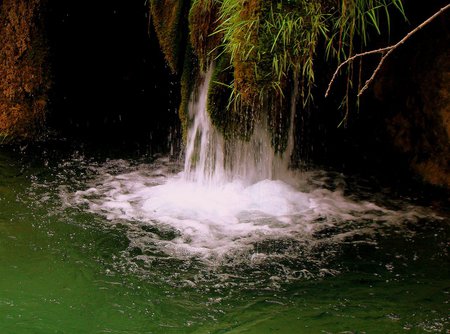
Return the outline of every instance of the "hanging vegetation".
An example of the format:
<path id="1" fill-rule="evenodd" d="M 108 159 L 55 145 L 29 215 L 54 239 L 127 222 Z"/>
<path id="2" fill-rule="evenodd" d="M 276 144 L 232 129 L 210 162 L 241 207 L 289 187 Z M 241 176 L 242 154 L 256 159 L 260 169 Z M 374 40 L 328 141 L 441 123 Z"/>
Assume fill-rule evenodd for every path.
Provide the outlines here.
<path id="1" fill-rule="evenodd" d="M 209 110 L 214 124 L 229 135 L 251 132 L 255 119 L 267 120 L 274 136 L 273 145 L 281 152 L 284 147 L 282 136 L 289 125 L 289 107 L 292 88 L 298 86 L 300 108 L 306 108 L 312 103 L 316 84 L 316 63 L 318 55 L 323 57 L 335 67 L 356 53 L 360 52 L 368 45 L 371 33 L 389 33 L 392 13 L 396 12 L 404 16 L 402 0 L 276 0 L 272 1 L 254 0 L 192 0 L 188 15 L 190 52 L 185 53 L 182 83 L 182 96 L 181 117 L 187 125 L 185 110 L 192 86 L 187 82 L 197 76 L 213 61 L 217 64 L 209 96 Z M 165 22 L 165 29 L 171 32 L 158 33 L 162 48 L 172 69 L 181 53 L 175 46 L 174 32 L 183 16 L 180 12 L 180 3 L 174 2 L 170 8 L 170 0 L 153 0 L 152 11 L 154 21 Z M 348 96 L 354 84 L 353 67 L 348 68 L 343 105 L 349 107 Z M 161 30 L 162 24 L 155 23 L 156 31 Z M 199 64 L 194 71 L 194 62 Z M 162 9 L 156 10 L 155 3 Z M 178 17 L 178 23 L 173 20 Z"/>
<path id="2" fill-rule="evenodd" d="M 199 60 L 202 71 L 206 71 L 206 68 L 211 60 L 210 52 L 220 44 L 221 40 L 220 34 L 214 34 L 217 28 L 218 22 L 218 16 L 219 7 L 217 2 L 213 0 L 194 0 L 189 11 L 189 18 L 190 42 Z"/>
<path id="3" fill-rule="evenodd" d="M 172 72 L 177 73 L 180 68 L 180 54 L 183 55 L 183 47 L 185 43 L 183 40 L 186 34 L 183 28 L 184 16 L 185 7 L 189 5 L 189 1 L 183 0 L 150 0 L 150 9 L 153 25 L 157 34 L 158 40 L 167 62 Z"/>
<path id="4" fill-rule="evenodd" d="M 404 15 L 403 6 L 401 0 L 343 0 L 339 1 L 327 0 L 318 1 L 300 0 L 257 1 L 222 0 L 219 19 L 221 23 L 216 31 L 223 34 L 223 48 L 230 56 L 230 62 L 234 69 L 234 77 L 232 98 L 240 98 L 249 103 L 258 99 L 262 102 L 267 94 L 274 94 L 282 98 L 289 78 L 296 76 L 301 80 L 301 93 L 304 106 L 312 100 L 312 92 L 315 82 L 315 63 L 318 45 L 324 45 L 327 59 L 339 63 L 350 57 L 357 51 L 366 46 L 371 32 L 382 33 L 381 21 L 385 22 L 385 30 L 389 31 L 391 13 L 393 9 Z M 347 85 L 352 86 L 350 70 Z"/>

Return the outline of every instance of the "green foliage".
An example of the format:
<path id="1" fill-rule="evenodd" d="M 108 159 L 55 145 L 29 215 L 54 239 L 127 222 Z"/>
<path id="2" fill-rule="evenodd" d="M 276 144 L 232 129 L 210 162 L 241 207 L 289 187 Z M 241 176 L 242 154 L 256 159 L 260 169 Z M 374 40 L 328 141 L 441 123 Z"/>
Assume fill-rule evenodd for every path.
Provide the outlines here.
<path id="1" fill-rule="evenodd" d="M 258 46 L 258 33 L 261 16 L 261 0 L 240 1 L 234 0 L 220 0 L 219 21 L 220 23 L 214 34 L 219 34 L 223 35 L 221 48 L 222 52 L 226 53 L 234 70 L 234 79 L 231 85 L 232 88 L 231 97 L 235 104 L 240 100 L 247 106 L 253 104 L 259 92 L 259 84 L 257 80 Z"/>
<path id="2" fill-rule="evenodd" d="M 244 97 L 248 102 L 253 102 L 257 96 L 262 102 L 268 93 L 283 97 L 287 79 L 294 76 L 300 78 L 302 84 L 300 85 L 304 106 L 312 100 L 312 90 L 315 84 L 315 73 L 314 66 L 318 44 L 325 43 L 326 54 L 329 60 L 343 61 L 354 54 L 355 44 L 366 46 L 368 42 L 370 33 L 374 31 L 380 34 L 382 30 L 382 15 L 389 31 L 390 27 L 390 11 L 394 9 L 405 15 L 401 0 L 340 0 L 330 1 L 292 0 L 264 1 L 216 0 L 221 3 L 219 19 L 220 23 L 215 32 L 223 35 L 222 49 L 229 54 L 230 62 L 235 67 L 235 81 L 232 86 L 232 98 Z"/>
<path id="3" fill-rule="evenodd" d="M 405 17 L 403 5 L 401 0 L 341 0 L 338 9 L 334 12 L 330 13 L 328 25 L 330 26 L 330 34 L 325 34 L 326 50 L 328 58 L 335 58 L 340 62 L 352 56 L 354 52 L 355 38 L 358 37 L 358 41 L 363 47 L 367 46 L 371 31 L 375 31 L 379 34 L 383 33 L 381 24 L 383 16 L 385 21 L 388 34 L 390 30 L 391 14 L 392 9 L 397 10 Z"/>
<path id="4" fill-rule="evenodd" d="M 189 14 L 189 39 L 190 49 L 184 62 L 182 82 L 182 103 L 180 107 L 180 115 L 186 127 L 186 110 L 195 79 L 214 58 L 218 65 L 209 92 L 209 111 L 215 125 L 226 134 L 233 135 L 244 133 L 246 138 L 252 130 L 255 119 L 267 120 L 271 129 L 275 128 L 273 145 L 281 151 L 285 147 L 283 134 L 289 125 L 288 114 L 292 87 L 298 87 L 303 108 L 307 108 L 313 100 L 317 72 L 315 66 L 319 52 L 333 68 L 367 46 L 372 33 L 381 34 L 390 30 L 392 13 L 397 12 L 404 16 L 402 0 L 247 0 L 192 0 Z M 162 18 L 155 24 L 162 47 L 172 67 L 176 61 L 167 54 L 175 56 L 180 52 L 176 48 L 176 29 L 180 30 L 179 5 L 175 0 L 152 0 L 152 4 L 158 3 L 159 9 L 167 18 Z M 350 89 L 353 85 L 353 70 L 350 65 L 347 75 L 347 89 L 342 105 L 348 109 Z M 155 20 L 157 14 L 153 8 L 152 13 Z"/>
<path id="5" fill-rule="evenodd" d="M 293 74 L 302 79 L 302 96 L 305 104 L 312 99 L 311 90 L 315 82 L 314 61 L 317 46 L 321 36 L 326 35 L 327 29 L 325 18 L 320 2 L 308 1 L 303 1 L 295 6 L 283 6 L 281 1 L 275 6 L 272 2 L 266 10 L 267 15 L 261 26 L 260 35 L 261 42 L 259 49 L 260 59 L 264 59 L 259 70 L 264 76 L 265 89 L 270 93 L 270 89 L 279 95 L 283 96 L 286 80 Z"/>
<path id="6" fill-rule="evenodd" d="M 328 60 L 336 60 L 338 65 L 355 54 L 362 51 L 368 44 L 371 32 L 375 32 L 380 35 L 383 31 L 382 22 L 385 22 L 385 28 L 388 34 L 390 33 L 391 19 L 391 14 L 392 10 L 399 12 L 406 19 L 404 8 L 401 0 L 340 0 L 338 9 L 330 14 L 328 21 L 329 29 L 330 33 L 325 35 L 326 51 L 326 56 Z M 350 64 L 347 69 L 345 93 L 341 103 L 341 108 L 345 110 L 345 114 L 341 123 L 344 123 L 348 118 L 350 106 L 350 92 L 355 84 L 353 83 L 354 73 L 353 64 Z M 358 75 L 358 85 L 361 85 L 360 72 Z"/>

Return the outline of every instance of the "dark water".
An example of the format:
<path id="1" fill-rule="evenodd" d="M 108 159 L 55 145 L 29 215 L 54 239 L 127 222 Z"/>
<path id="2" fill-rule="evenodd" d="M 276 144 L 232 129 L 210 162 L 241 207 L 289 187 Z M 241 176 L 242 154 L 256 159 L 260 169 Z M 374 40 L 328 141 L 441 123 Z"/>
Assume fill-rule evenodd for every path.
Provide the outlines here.
<path id="1" fill-rule="evenodd" d="M 334 173 L 321 171 L 303 174 L 303 186 L 294 190 L 279 184 L 265 183 L 254 191 L 265 191 L 285 199 L 286 210 L 277 215 L 268 209 L 252 209 L 193 219 L 178 212 L 167 218 L 173 208 L 159 216 L 144 210 L 156 197 L 147 191 L 176 177 L 179 165 L 166 159 L 156 159 L 148 156 L 107 158 L 92 154 L 48 152 L 29 158 L 25 155 L 4 150 L 0 154 L 0 333 L 450 333 L 449 309 L 450 291 L 449 241 L 450 223 L 448 203 L 442 196 L 431 202 L 429 194 L 402 194 L 402 198 L 388 188 L 381 188 Z M 296 195 L 309 204 L 295 206 L 288 200 Z M 219 224 L 210 217 L 224 219 Z M 342 212 L 349 207 L 349 216 Z M 250 193 L 246 187 L 237 189 Z"/>

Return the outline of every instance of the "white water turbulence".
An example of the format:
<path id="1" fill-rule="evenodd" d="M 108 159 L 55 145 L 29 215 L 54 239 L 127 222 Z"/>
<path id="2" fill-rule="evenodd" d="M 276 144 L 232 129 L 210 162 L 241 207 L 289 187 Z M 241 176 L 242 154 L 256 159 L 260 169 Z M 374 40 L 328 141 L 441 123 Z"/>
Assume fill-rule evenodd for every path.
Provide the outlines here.
<path id="1" fill-rule="evenodd" d="M 225 140 L 222 135 L 212 124 L 207 110 L 208 92 L 213 70 L 213 65 L 204 75 L 197 91 L 192 95 L 189 107 L 190 127 L 187 134 L 184 171 L 186 180 L 194 181 L 199 184 L 215 186 L 236 180 L 249 184 L 268 179 L 292 180 L 293 176 L 288 167 L 294 147 L 294 134 L 295 94 L 291 105 L 291 118 L 287 148 L 283 154 L 276 154 L 271 143 L 271 135 L 267 129 L 265 120 L 257 120 L 252 136 L 248 141 L 240 140 Z"/>
<path id="2" fill-rule="evenodd" d="M 360 201 L 344 197 L 345 181 L 335 173 L 331 178 L 326 172 L 295 174 L 288 171 L 289 152 L 293 145 L 291 132 L 287 156 L 279 157 L 272 150 L 268 133 L 261 128 L 256 130 L 250 142 L 233 143 L 232 150 L 225 150 L 225 141 L 211 124 L 206 109 L 208 88 L 212 70 L 210 68 L 191 103 L 190 113 L 191 121 L 186 148 L 184 171 L 177 170 L 177 164 L 168 158 L 160 158 L 152 163 L 132 166 L 124 162 L 111 173 L 105 165 L 89 183 L 87 190 L 77 191 L 69 200 L 70 204 L 85 207 L 91 212 L 104 216 L 112 224 L 126 225 L 131 248 L 141 248 L 139 257 L 147 261 L 158 254 L 177 259 L 195 259 L 207 264 L 218 264 L 226 262 L 249 262 L 288 258 L 302 259 L 308 251 L 326 243 L 333 244 L 351 241 L 355 236 L 373 243 L 373 236 L 387 225 L 394 226 L 417 220 L 422 214 L 419 209 L 409 207 L 401 210 L 391 210 L 366 200 Z"/>

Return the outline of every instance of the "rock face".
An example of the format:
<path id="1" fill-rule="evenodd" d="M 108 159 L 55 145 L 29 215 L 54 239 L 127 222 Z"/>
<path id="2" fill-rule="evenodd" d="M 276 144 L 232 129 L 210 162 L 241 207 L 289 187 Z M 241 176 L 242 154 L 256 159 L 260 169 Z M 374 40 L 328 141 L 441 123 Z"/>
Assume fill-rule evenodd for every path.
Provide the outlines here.
<path id="1" fill-rule="evenodd" d="M 408 43 L 388 65 L 374 90 L 376 96 L 387 110 L 385 116 L 386 128 L 397 151 L 408 159 L 412 170 L 426 182 L 431 184 L 450 188 L 450 69 L 448 19 L 444 17 L 435 22 L 411 39 Z"/>
<path id="2" fill-rule="evenodd" d="M 357 160 L 364 159 L 388 166 L 386 170 L 404 171 L 405 160 L 415 174 L 421 176 L 425 182 L 450 188 L 450 155 L 449 66 L 448 47 L 449 43 L 448 18 L 444 16 L 410 39 L 384 66 L 374 86 L 370 87 L 376 98 L 363 96 L 361 112 L 368 115 L 350 117 L 363 119 L 347 126 L 362 127 L 358 131 L 345 129 L 345 134 L 333 129 L 337 126 L 336 116 L 320 110 L 322 104 L 334 114 L 343 96 L 334 102 L 323 102 L 319 97 L 309 104 L 309 96 L 321 94 L 329 82 L 327 68 L 337 67 L 332 58 L 322 62 L 317 61 L 329 53 L 339 59 L 342 45 L 350 45 L 350 54 L 354 40 L 365 41 L 366 35 L 351 35 L 353 29 L 341 22 L 348 22 L 349 8 L 336 6 L 338 2 L 323 0 L 315 2 L 303 1 L 291 2 L 251 0 L 245 1 L 224 1 L 219 8 L 213 0 L 199 0 L 192 2 L 188 17 L 188 27 L 179 22 L 187 16 L 187 7 L 181 8 L 177 1 L 153 1 L 152 14 L 161 48 L 173 72 L 180 72 L 184 50 L 176 50 L 180 40 L 179 27 L 185 27 L 189 32 L 182 73 L 182 101 L 179 113 L 185 129 L 189 121 L 186 106 L 199 71 L 205 68 L 209 57 L 214 58 L 216 66 L 209 92 L 208 108 L 213 124 L 227 136 L 248 138 L 256 121 L 267 122 L 272 136 L 272 145 L 277 152 L 283 152 L 286 147 L 285 135 L 289 126 L 289 103 L 277 103 L 284 97 L 288 102 L 297 92 L 302 103 L 297 103 L 297 119 L 312 118 L 314 125 L 297 126 L 297 132 L 303 132 L 296 149 L 300 151 L 305 138 L 313 143 L 321 141 L 326 148 L 320 154 L 327 160 L 327 155 L 340 155 L 346 142 L 357 143 L 350 159 Z M 399 20 L 391 36 L 392 41 L 398 40 L 444 5 L 444 1 L 439 0 L 432 4 L 408 3 L 406 15 L 412 24 L 407 27 L 399 12 L 391 12 Z M 344 107 L 349 105 L 355 93 L 343 79 L 335 90 L 346 97 Z M 386 46 L 389 38 L 383 36 L 368 49 Z M 334 13 L 337 24 L 330 24 L 328 13 Z M 356 68 L 349 70 L 348 78 L 356 77 Z M 320 32 L 335 29 L 339 31 L 322 36 Z M 324 39 L 328 42 L 325 50 L 318 46 Z M 298 89 L 292 83 L 298 79 L 300 84 Z M 365 14 L 367 8 L 363 6 L 359 10 Z M 329 36 L 340 36 L 338 42 Z M 304 115 L 321 112 L 319 116 Z M 298 17 L 307 18 L 298 22 Z M 346 35 L 347 42 L 341 40 Z"/>
<path id="3" fill-rule="evenodd" d="M 216 64 L 209 95 L 208 108 L 214 124 L 227 136 L 240 136 L 246 139 L 252 131 L 257 112 L 266 114 L 273 138 L 272 146 L 280 151 L 285 150 L 285 136 L 289 121 L 289 103 L 277 105 L 277 91 L 282 92 L 288 102 L 294 88 L 292 74 L 297 71 L 304 83 L 308 62 L 300 69 L 293 66 L 309 56 L 322 59 L 321 50 L 315 55 L 317 43 L 302 39 L 309 26 L 300 26 L 297 36 L 286 33 L 286 40 L 299 41 L 306 54 L 290 55 L 290 51 L 301 49 L 281 40 L 284 25 L 277 28 L 276 22 L 296 22 L 297 16 L 321 18 L 315 7 L 307 7 L 314 3 L 304 0 L 305 13 L 289 2 L 275 6 L 260 0 L 226 2 L 231 6 L 227 12 L 212 0 L 181 1 L 169 0 L 150 0 L 151 21 L 168 65 L 181 83 L 181 104 L 178 112 L 185 128 L 188 121 L 186 110 L 196 78 L 213 58 Z M 128 71 L 128 65 L 136 64 L 134 57 L 126 58 L 127 69 L 119 73 L 115 58 L 109 57 L 107 52 L 116 54 L 115 45 L 123 45 L 123 54 L 136 53 L 141 43 L 148 43 L 147 37 L 130 44 L 124 43 L 136 32 L 122 28 L 132 21 L 117 21 L 116 16 L 102 16 L 104 9 L 101 4 L 91 16 L 92 24 L 85 28 L 85 36 L 104 24 L 111 31 L 108 51 L 98 55 L 98 49 L 88 47 L 83 39 L 78 46 L 94 52 L 85 57 L 85 65 L 95 56 L 105 70 L 105 78 L 123 77 L 123 87 L 111 94 L 112 84 L 99 91 L 106 79 L 90 85 L 92 93 L 87 95 L 83 75 L 74 83 L 73 76 L 60 74 L 67 64 L 63 59 L 75 49 L 55 47 L 63 39 L 67 39 L 66 32 L 73 31 L 73 36 L 79 36 L 78 26 L 86 26 L 83 16 L 75 15 L 69 29 L 58 31 L 64 24 L 56 25 L 49 16 L 46 8 L 63 14 L 77 12 L 70 6 L 55 10 L 59 0 L 2 0 L 0 6 L 0 144 L 11 139 L 35 139 L 44 128 L 50 87 L 50 73 L 48 44 L 52 46 L 55 88 L 52 93 L 52 106 L 61 105 L 53 114 L 56 124 L 51 124 L 52 114 L 48 117 L 50 125 L 57 128 L 67 117 L 66 95 L 77 102 L 82 94 L 88 96 L 83 100 L 92 104 L 92 100 L 111 100 L 111 104 L 99 103 L 81 115 L 81 121 L 74 120 L 74 124 L 91 122 L 95 131 L 110 119 L 133 119 L 141 112 L 131 113 L 130 109 L 145 111 L 149 102 L 169 100 L 170 96 L 161 98 L 163 91 L 173 90 L 168 83 L 156 89 L 161 74 L 144 88 L 157 92 L 145 95 L 141 81 L 129 79 L 143 68 L 148 69 L 143 80 L 148 81 L 147 73 L 156 73 L 147 63 L 154 62 L 147 53 L 157 53 L 154 48 L 135 56 L 143 59 L 140 68 Z M 302 133 L 300 141 L 323 141 L 324 150 L 314 149 L 327 161 L 327 154 L 341 156 L 345 141 L 361 143 L 352 154 L 357 161 L 363 154 L 372 155 L 374 161 L 396 168 L 390 158 L 383 157 L 379 153 L 393 148 L 425 182 L 450 188 L 450 94 L 449 19 L 447 13 L 413 37 L 389 59 L 373 86 L 374 108 L 361 108 L 368 122 L 355 124 L 361 130 L 349 135 L 352 125 L 340 130 L 344 135 L 336 135 L 336 104 L 328 101 L 326 107 L 330 112 L 311 109 L 312 116 L 305 116 L 307 110 L 298 102 L 297 118 L 316 118 L 318 131 L 313 127 L 298 127 L 297 131 Z M 435 12 L 445 1 L 440 0 L 432 5 L 408 4 L 412 28 Z M 239 28 L 241 21 L 266 23 L 266 33 L 256 36 L 224 25 L 218 27 L 221 21 L 234 22 Z M 310 83 L 318 93 L 329 82 L 327 67 L 336 68 L 323 60 L 317 66 L 321 78 Z M 286 75 L 273 76 L 274 53 L 288 57 L 294 65 L 279 72 Z M 136 90 L 124 96 L 121 104 L 110 99 L 132 86 L 134 81 Z M 168 115 L 146 117 L 156 124 L 167 124 Z M 323 10 L 334 9 L 335 0 L 320 0 Z M 113 104 L 120 104 L 123 111 L 100 113 L 101 108 L 110 109 Z M 234 84 L 240 97 L 230 104 L 231 89 Z M 411 28 L 406 28 L 391 39 L 398 40 Z M 375 142 L 379 146 L 373 153 L 367 148 Z M 309 93 L 300 85 L 300 94 L 302 98 Z M 67 89 L 58 89 L 63 83 L 73 82 Z M 70 60 L 79 62 L 78 56 L 84 54 L 82 50 Z M 78 113 L 80 104 L 74 103 L 73 114 Z M 129 100 L 137 101 L 131 109 L 128 104 Z M 369 131 L 376 124 L 379 133 Z M 99 67 L 92 65 L 84 74 Z M 99 42 L 92 37 L 91 46 Z M 321 102 L 319 97 L 315 102 L 320 108 Z M 118 39 L 121 31 L 127 36 Z M 163 67 L 162 60 L 154 66 Z M 236 13 L 233 3 L 241 10 Z M 269 22 L 268 17 L 279 18 Z M 232 50 L 242 50 L 235 55 Z"/>
<path id="4" fill-rule="evenodd" d="M 184 45 L 183 36 L 186 30 L 184 25 L 185 23 L 184 12 L 188 10 L 189 2 L 182 0 L 164 0 L 160 1 L 154 0 L 150 0 L 150 10 L 152 15 L 153 23 L 160 44 L 172 72 L 177 73 L 180 68 L 180 56 L 183 54 L 182 45 Z"/>
<path id="5" fill-rule="evenodd" d="M 0 53 L 0 136 L 2 141 L 11 138 L 27 139 L 35 136 L 40 129 L 44 121 L 47 104 L 47 94 L 50 84 L 48 69 L 46 65 L 47 52 L 46 43 L 42 33 L 42 22 L 41 18 L 43 5 L 43 0 L 5 0 L 1 2 L 0 15 Z"/>

